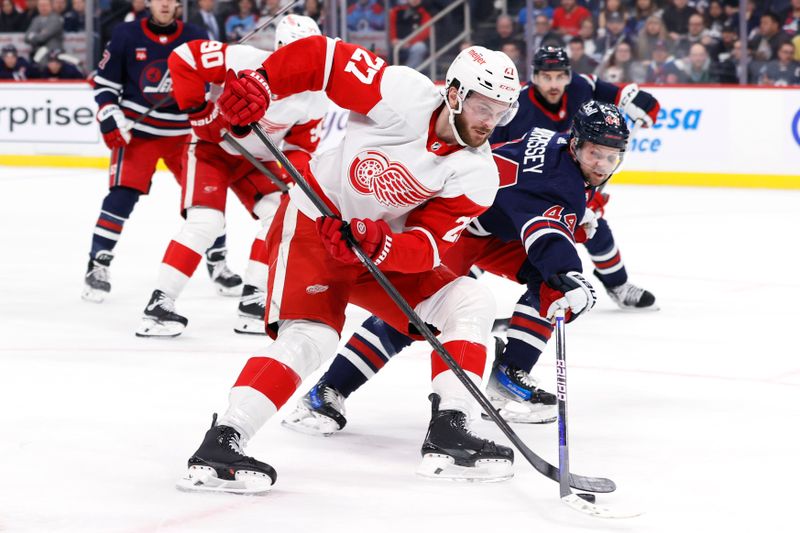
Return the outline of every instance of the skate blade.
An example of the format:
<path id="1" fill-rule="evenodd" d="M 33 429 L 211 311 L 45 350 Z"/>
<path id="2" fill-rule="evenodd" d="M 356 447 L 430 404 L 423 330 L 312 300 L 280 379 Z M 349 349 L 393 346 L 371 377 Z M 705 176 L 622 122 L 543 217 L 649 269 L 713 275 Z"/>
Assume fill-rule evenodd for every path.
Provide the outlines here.
<path id="1" fill-rule="evenodd" d="M 238 321 L 234 327 L 234 331 L 239 334 L 260 335 L 266 335 L 266 326 L 263 319 L 258 319 L 246 316 L 240 314 L 238 317 Z"/>
<path id="2" fill-rule="evenodd" d="M 558 416 L 556 405 L 535 405 L 528 402 L 521 402 L 514 400 L 509 400 L 493 397 L 489 400 L 495 408 L 504 419 L 510 423 L 541 424 L 547 424 L 556 421 Z M 481 413 L 482 418 L 486 420 L 492 420 L 486 413 Z"/>
<path id="3" fill-rule="evenodd" d="M 456 465 L 452 457 L 440 454 L 425 454 L 416 472 L 417 475 L 430 479 L 438 479 L 456 481 L 483 482 L 483 483 L 504 481 L 512 478 L 514 474 L 511 461 L 504 459 L 483 459 L 476 461 L 474 468 Z"/>
<path id="4" fill-rule="evenodd" d="M 585 514 L 599 518 L 610 519 L 618 519 L 631 518 L 639 516 L 644 513 L 637 511 L 618 511 L 591 503 L 581 498 L 576 494 L 572 493 L 561 498 L 562 502 L 572 509 Z"/>
<path id="5" fill-rule="evenodd" d="M 181 324 L 174 322 L 168 322 L 162 323 L 149 318 L 144 318 L 135 333 L 136 337 L 176 337 L 182 333 L 186 327 Z"/>
<path id="6" fill-rule="evenodd" d="M 108 295 L 108 292 L 95 289 L 89 287 L 85 287 L 80 297 L 85 301 L 95 303 L 102 303 Z"/>
<path id="7" fill-rule="evenodd" d="M 217 293 L 222 296 L 229 297 L 240 297 L 242 293 L 244 283 L 231 287 L 226 287 L 216 283 L 214 283 Z"/>
<path id="8" fill-rule="evenodd" d="M 302 408 L 299 408 L 280 423 L 285 428 L 304 434 L 316 436 L 328 437 L 340 431 L 338 424 L 332 419 L 326 416 L 318 414 Z"/>
<path id="9" fill-rule="evenodd" d="M 250 495 L 262 495 L 268 493 L 272 487 L 271 479 L 266 475 L 255 472 L 241 470 L 236 472 L 234 480 L 225 480 L 218 478 L 214 469 L 208 467 L 194 466 L 189 468 L 185 476 L 176 483 L 176 489 L 187 492 L 211 492 Z"/>

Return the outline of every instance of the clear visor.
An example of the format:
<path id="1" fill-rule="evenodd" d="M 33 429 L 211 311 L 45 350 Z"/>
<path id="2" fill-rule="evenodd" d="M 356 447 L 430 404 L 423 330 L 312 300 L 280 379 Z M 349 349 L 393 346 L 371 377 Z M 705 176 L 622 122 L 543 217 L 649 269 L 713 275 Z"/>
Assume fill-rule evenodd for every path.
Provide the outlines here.
<path id="1" fill-rule="evenodd" d="M 519 104 L 515 100 L 509 107 L 509 105 L 478 94 L 473 93 L 466 98 L 463 102 L 462 112 L 466 113 L 469 117 L 487 125 L 493 128 L 497 126 L 505 126 L 513 119 L 516 114 Z"/>
<path id="2" fill-rule="evenodd" d="M 581 168 L 588 183 L 593 186 L 599 186 L 606 180 L 619 168 L 623 161 L 624 157 L 624 152 L 618 149 L 596 144 L 589 142 L 584 142 L 581 147 L 574 151 L 577 160 L 581 166 Z"/>

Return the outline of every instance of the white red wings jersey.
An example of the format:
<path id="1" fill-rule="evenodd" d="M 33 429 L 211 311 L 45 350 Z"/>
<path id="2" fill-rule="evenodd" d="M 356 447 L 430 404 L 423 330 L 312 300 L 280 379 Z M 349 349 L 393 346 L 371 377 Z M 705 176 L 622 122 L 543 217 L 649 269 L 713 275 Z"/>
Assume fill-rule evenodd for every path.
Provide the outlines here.
<path id="1" fill-rule="evenodd" d="M 447 145 L 435 136 L 434 125 L 439 113 L 445 112 L 441 92 L 427 77 L 407 67 L 387 66 L 383 60 L 361 47 L 321 36 L 305 38 L 283 47 L 266 59 L 264 66 L 270 87 L 280 95 L 324 90 L 333 102 L 351 111 L 344 139 L 339 146 L 318 155 L 311 161 L 312 185 L 345 221 L 355 218 L 384 219 L 395 233 L 395 263 L 403 263 L 397 270 L 422 271 L 438 265 L 440 256 L 448 246 L 455 242 L 466 225 L 491 205 L 498 188 L 498 174 L 488 143 L 478 148 Z M 289 194 L 300 210 L 313 220 L 321 214 L 300 189 L 296 186 Z"/>
<path id="2" fill-rule="evenodd" d="M 181 110 L 201 108 L 207 99 L 215 101 L 221 90 L 228 70 L 240 71 L 259 68 L 271 53 L 245 45 L 231 45 L 209 40 L 195 40 L 180 46 L 170 55 L 169 63 L 175 97 Z M 301 150 L 311 154 L 315 151 L 319 142 L 319 126 L 329 104 L 326 94 L 318 91 L 281 96 L 275 94 L 266 114 L 260 121 L 261 125 L 284 151 Z M 255 157 L 264 161 L 271 161 L 275 158 L 253 133 L 242 139 L 236 139 Z M 220 146 L 232 155 L 240 155 L 237 151 L 224 142 Z M 210 95 L 206 91 L 207 84 L 212 84 Z"/>

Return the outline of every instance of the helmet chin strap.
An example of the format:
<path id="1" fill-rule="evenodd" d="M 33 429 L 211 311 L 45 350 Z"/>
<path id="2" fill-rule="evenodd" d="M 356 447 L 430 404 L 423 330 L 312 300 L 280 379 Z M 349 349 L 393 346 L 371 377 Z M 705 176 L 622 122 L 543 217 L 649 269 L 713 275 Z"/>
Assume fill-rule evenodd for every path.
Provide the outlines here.
<path id="1" fill-rule="evenodd" d="M 459 108 L 455 109 L 451 108 L 448 99 L 445 94 L 445 102 L 449 112 L 448 120 L 455 138 L 459 145 L 466 147 L 468 146 L 459 135 L 457 128 L 455 124 L 455 115 L 460 114 L 463 109 L 463 101 L 461 97 L 457 95 L 458 107 Z"/>

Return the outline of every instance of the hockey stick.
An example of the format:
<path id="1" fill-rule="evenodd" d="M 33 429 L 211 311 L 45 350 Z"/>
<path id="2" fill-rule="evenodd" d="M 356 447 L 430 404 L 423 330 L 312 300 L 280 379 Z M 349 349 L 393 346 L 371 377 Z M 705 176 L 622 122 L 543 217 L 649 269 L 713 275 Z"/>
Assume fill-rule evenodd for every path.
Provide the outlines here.
<path id="1" fill-rule="evenodd" d="M 558 469 L 540 457 L 527 447 L 504 419 L 499 414 L 480 390 L 468 377 L 464 371 L 446 350 L 429 328 L 410 306 L 385 275 L 365 253 L 358 243 L 349 232 L 345 232 L 345 236 L 353 251 L 379 284 L 423 336 L 489 416 L 536 470 L 555 481 L 559 481 L 559 473 Z M 331 209 L 327 206 L 282 152 L 276 146 L 258 123 L 253 123 L 250 127 L 294 180 L 297 185 L 324 216 L 335 216 Z M 613 492 L 616 488 L 613 481 L 605 478 L 587 477 L 573 474 L 569 476 L 570 484 L 577 489 L 594 492 Z"/>
<path id="2" fill-rule="evenodd" d="M 599 518 L 628 518 L 639 516 L 640 512 L 616 512 L 610 509 L 594 504 L 595 498 L 592 494 L 574 494 L 566 480 L 570 478 L 569 469 L 568 435 L 567 414 L 567 382 L 565 352 L 565 317 L 563 309 L 559 309 L 556 314 L 556 359 L 557 381 L 558 421 L 559 455 L 559 484 L 561 501 L 574 510 Z"/>
<path id="3" fill-rule="evenodd" d="M 296 0 L 280 9 L 273 15 L 256 26 L 249 32 L 239 39 L 235 44 L 244 44 L 257 33 L 274 21 L 277 18 L 286 12 L 301 0 Z M 149 108 L 141 115 L 129 124 L 126 131 L 130 131 L 153 113 L 159 109 L 174 102 L 174 98 L 168 94 L 167 96 Z"/>
<path id="4" fill-rule="evenodd" d="M 279 189 L 281 193 L 286 193 L 289 191 L 287 184 L 278 178 L 271 172 L 256 158 L 230 134 L 226 132 L 222 137 L 227 142 L 259 171 L 263 174 Z"/>

